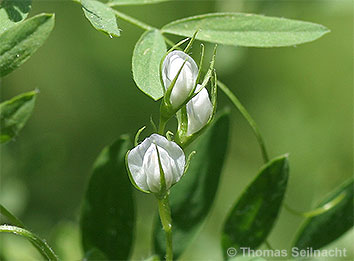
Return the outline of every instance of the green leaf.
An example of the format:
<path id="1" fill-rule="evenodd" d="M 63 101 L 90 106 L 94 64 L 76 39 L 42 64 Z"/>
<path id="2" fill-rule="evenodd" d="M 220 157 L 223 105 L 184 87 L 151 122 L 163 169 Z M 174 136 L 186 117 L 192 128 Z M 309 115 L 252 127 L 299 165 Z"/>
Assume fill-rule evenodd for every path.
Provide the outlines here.
<path id="1" fill-rule="evenodd" d="M 54 14 L 40 14 L 16 25 L 15 25 L 9 30 L 0 35 L 0 77 L 3 77 L 18 67 L 28 59 L 45 41 L 54 27 Z"/>
<path id="2" fill-rule="evenodd" d="M 101 31 L 107 34 L 111 37 L 120 37 L 120 30 L 117 23 L 117 19 L 114 10 L 108 6 L 98 1 L 92 0 L 81 0 L 82 8 L 86 17 L 92 25 L 96 30 Z"/>
<path id="3" fill-rule="evenodd" d="M 27 16 L 31 8 L 31 0 L 3 0 L 0 4 L 0 34 L 2 33 L 17 23 L 18 23 L 24 20 Z"/>
<path id="4" fill-rule="evenodd" d="M 14 226 L 6 225 L 0 225 L 0 233 L 9 233 L 21 236 L 25 238 L 31 242 L 41 254 L 43 257 L 50 261 L 58 261 L 59 259 L 47 243 L 36 235 L 26 229 Z"/>
<path id="5" fill-rule="evenodd" d="M 153 4 L 161 2 L 165 2 L 170 1 L 172 0 L 111 0 L 107 3 L 111 6 L 126 5 L 138 5 Z"/>
<path id="6" fill-rule="evenodd" d="M 174 259 L 177 259 L 186 248 L 198 231 L 205 220 L 213 204 L 218 186 L 229 140 L 229 113 L 224 113 L 215 122 L 200 138 L 192 149 L 196 151 L 196 153 L 191 161 L 189 168 L 182 180 L 171 189 L 170 201 L 172 214 L 172 222 Z M 165 251 L 165 237 L 159 221 L 157 220 L 154 233 L 155 245 L 156 252 L 163 258 Z"/>
<path id="7" fill-rule="evenodd" d="M 30 116 L 33 110 L 35 104 L 36 96 L 38 92 L 37 90 L 29 92 L 17 96 L 11 99 L 0 104 L 0 143 L 4 143 L 16 137 L 21 129 L 22 129 Z"/>
<path id="8" fill-rule="evenodd" d="M 104 255 L 110 260 L 127 260 L 132 248 L 135 217 L 135 205 L 133 201 L 133 188 L 129 181 L 128 175 L 126 171 L 124 157 L 131 145 L 131 141 L 125 136 L 123 136 L 112 145 L 105 148 L 101 153 L 94 164 L 93 173 L 90 179 L 83 204 L 80 222 L 81 226 L 83 247 L 85 252 L 90 256 L 96 257 Z"/>
<path id="9" fill-rule="evenodd" d="M 24 228 L 25 227 L 23 223 L 15 216 L 1 204 L 0 205 L 0 217 L 2 216 L 6 217 L 7 220 L 12 224 L 18 227 Z M 4 223 L 2 219 L 1 222 L 2 223 Z"/>
<path id="10" fill-rule="evenodd" d="M 132 64 L 133 76 L 136 83 L 140 90 L 155 100 L 159 99 L 163 96 L 164 92 L 163 87 L 160 80 L 160 75 L 159 68 L 161 60 L 164 56 L 166 52 L 166 45 L 163 37 L 159 30 L 152 30 L 144 33 L 139 40 L 136 45 L 133 53 Z"/>
<path id="11" fill-rule="evenodd" d="M 247 247 L 255 249 L 262 244 L 270 232 L 278 215 L 286 189 L 288 178 L 288 163 L 287 154 L 272 160 L 263 167 L 258 175 L 243 193 L 229 213 L 223 227 L 222 238 L 222 244 L 223 252 L 226 258 L 227 248 L 234 247 L 238 252 L 241 247 Z"/>
<path id="12" fill-rule="evenodd" d="M 200 30 L 197 35 L 197 39 L 210 42 L 228 45 L 256 47 L 272 47 L 291 46 L 312 41 L 329 32 L 326 27 L 317 24 L 282 18 L 270 17 L 259 15 L 239 13 L 212 13 L 186 18 L 169 23 L 162 28 L 162 32 L 191 37 L 196 30 Z"/>
<path id="13" fill-rule="evenodd" d="M 353 217 L 353 180 L 351 179 L 334 191 L 325 199 L 319 204 L 319 208 L 324 206 L 338 197 L 342 197 L 341 201 L 327 211 L 319 215 L 306 219 L 296 237 L 294 246 L 300 249 L 305 249 L 310 246 L 314 249 L 320 249 L 338 238 L 353 227 L 354 220 Z"/>

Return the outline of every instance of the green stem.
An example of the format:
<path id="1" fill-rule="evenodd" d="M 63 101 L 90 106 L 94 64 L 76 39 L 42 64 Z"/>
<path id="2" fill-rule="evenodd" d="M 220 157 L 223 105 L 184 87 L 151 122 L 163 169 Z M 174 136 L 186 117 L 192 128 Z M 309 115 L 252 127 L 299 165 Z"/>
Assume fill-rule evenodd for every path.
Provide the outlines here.
<path id="1" fill-rule="evenodd" d="M 163 117 L 160 117 L 160 119 L 158 129 L 158 134 L 163 135 L 164 135 L 165 128 L 167 123 L 167 119 L 166 121 Z"/>
<path id="2" fill-rule="evenodd" d="M 160 218 L 166 237 L 166 261 L 172 261 L 173 259 L 172 237 L 172 225 L 171 212 L 169 204 L 169 198 L 167 192 L 163 197 L 159 198 L 157 198 L 158 200 L 158 206 Z"/>
<path id="3" fill-rule="evenodd" d="M 144 30 L 148 30 L 147 31 L 155 29 L 157 29 L 141 21 L 126 14 L 118 11 L 114 9 L 113 9 L 117 17 L 130 23 Z"/>
<path id="4" fill-rule="evenodd" d="M 36 247 L 45 258 L 50 261 L 56 261 L 60 260 L 58 258 L 53 251 L 48 245 L 47 243 L 26 229 L 14 226 L 6 225 L 0 225 L 0 232 L 10 233 L 22 236 L 29 240 L 32 244 L 36 246 Z"/>
<path id="5" fill-rule="evenodd" d="M 220 88 L 226 95 L 240 112 L 242 115 L 244 117 L 251 127 L 255 135 L 260 147 L 264 163 L 267 163 L 269 160 L 264 141 L 262 137 L 258 127 L 256 123 L 250 115 L 237 97 L 230 90 L 225 84 L 220 81 L 216 82 Z"/>
<path id="6" fill-rule="evenodd" d="M 112 8 L 112 9 L 115 13 L 117 17 L 130 23 L 144 30 L 148 30 L 157 29 L 137 19 L 119 11 Z M 116 6 L 113 4 L 115 3 L 107 3 L 106 5 L 110 7 Z M 77 3 L 81 5 L 81 1 L 79 0 L 72 0 L 72 1 Z"/>
<path id="7" fill-rule="evenodd" d="M 283 205 L 286 210 L 295 215 L 301 216 L 306 218 L 310 218 L 324 213 L 328 211 L 339 204 L 345 197 L 345 193 L 342 193 L 340 194 L 332 200 L 324 205 L 313 210 L 305 212 L 303 212 L 295 210 L 285 203 Z"/>

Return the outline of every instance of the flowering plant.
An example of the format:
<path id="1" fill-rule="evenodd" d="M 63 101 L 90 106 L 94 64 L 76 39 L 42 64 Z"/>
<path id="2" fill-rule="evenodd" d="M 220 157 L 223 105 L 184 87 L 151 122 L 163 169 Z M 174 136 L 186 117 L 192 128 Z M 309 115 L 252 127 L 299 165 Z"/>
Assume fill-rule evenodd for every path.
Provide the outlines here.
<path id="1" fill-rule="evenodd" d="M 106 3 L 95 0 L 74 0 L 80 4 L 85 15 L 94 28 L 106 34 L 111 38 L 122 35 L 118 21 L 123 20 L 144 30 L 134 49 L 132 57 L 132 73 L 137 87 L 146 95 L 159 103 L 159 117 L 157 125 L 151 117 L 151 131 L 144 138 L 140 138 L 149 128 L 144 127 L 138 130 L 133 142 L 130 135 L 122 135 L 114 143 L 103 150 L 94 165 L 80 213 L 80 227 L 84 260 L 126 260 L 130 258 L 136 236 L 138 213 L 136 206 L 136 197 L 144 198 L 152 196 L 157 200 L 159 218 L 154 219 L 155 225 L 151 232 L 154 244 L 151 256 L 152 260 L 174 260 L 180 258 L 202 226 L 213 206 L 229 145 L 230 123 L 231 112 L 227 109 L 217 110 L 218 92 L 223 93 L 251 126 L 258 142 L 264 163 L 258 174 L 229 209 L 226 218 L 221 221 L 221 234 L 220 247 L 224 259 L 232 258 L 243 248 L 257 249 L 263 245 L 272 250 L 269 237 L 283 206 L 288 211 L 306 218 L 296 235 L 292 245 L 301 250 L 311 247 L 318 249 L 331 243 L 351 228 L 353 223 L 353 183 L 352 179 L 342 185 L 313 210 L 306 212 L 298 212 L 284 202 L 289 176 L 288 154 L 270 158 L 263 138 L 255 122 L 235 94 L 219 79 L 215 62 L 218 58 L 217 45 L 225 45 L 249 47 L 279 47 L 292 46 L 314 41 L 330 31 L 318 24 L 288 19 L 241 13 L 213 13 L 189 17 L 171 22 L 161 28 L 156 28 L 117 10 L 122 5 L 139 5 L 174 1 L 162 0 L 111 0 Z M 9 74 L 28 59 L 48 37 L 54 26 L 54 15 L 42 14 L 26 20 L 31 5 L 21 7 L 13 0 L 5 0 L 0 6 L 0 78 Z M 1 143 L 7 143 L 18 135 L 31 115 L 38 90 L 2 102 L 0 106 L 1 122 Z M 58 255 L 45 241 L 25 227 L 23 223 L 0 204 L 1 213 L 8 221 L 0 226 L 0 232 L 12 233 L 27 238 L 47 260 L 59 260 Z M 183 38 L 176 43 L 168 38 L 169 33 Z M 9 11 L 9 7 L 21 16 L 16 22 Z M 206 53 L 210 47 L 210 62 L 205 67 Z M 200 57 L 196 57 L 197 41 L 200 41 Z M 136 122 L 136 127 L 143 125 Z"/>

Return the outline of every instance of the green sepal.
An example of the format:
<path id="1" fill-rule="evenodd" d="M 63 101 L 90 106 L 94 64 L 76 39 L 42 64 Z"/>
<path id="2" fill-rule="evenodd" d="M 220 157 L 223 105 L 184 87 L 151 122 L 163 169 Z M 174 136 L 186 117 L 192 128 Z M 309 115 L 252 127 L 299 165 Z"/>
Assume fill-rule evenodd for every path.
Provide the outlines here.
<path id="1" fill-rule="evenodd" d="M 138 141 L 141 133 L 143 132 L 146 127 L 147 126 L 144 126 L 138 130 L 135 136 L 134 141 L 134 146 L 137 146 L 138 145 Z"/>

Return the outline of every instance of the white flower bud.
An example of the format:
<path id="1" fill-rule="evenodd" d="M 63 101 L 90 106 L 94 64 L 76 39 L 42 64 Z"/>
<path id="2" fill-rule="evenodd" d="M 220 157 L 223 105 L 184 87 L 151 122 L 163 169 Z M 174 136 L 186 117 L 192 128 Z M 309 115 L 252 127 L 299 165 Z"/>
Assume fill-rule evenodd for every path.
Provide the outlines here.
<path id="1" fill-rule="evenodd" d="M 167 190 L 174 184 L 178 182 L 184 173 L 185 163 L 185 156 L 183 151 L 175 142 L 169 141 L 164 137 L 157 134 L 153 134 L 129 152 L 127 159 L 128 166 L 131 176 L 138 187 L 143 190 L 156 193 L 161 191 L 161 187 L 160 170 L 157 151 L 158 150 L 165 179 L 166 187 Z"/>
<path id="2" fill-rule="evenodd" d="M 162 68 L 162 77 L 164 84 L 165 89 L 167 90 L 178 73 L 184 63 L 183 68 L 179 75 L 171 93 L 170 101 L 173 107 L 176 108 L 182 104 L 188 97 L 189 94 L 194 87 L 198 76 L 198 67 L 194 60 L 190 56 L 185 53 L 181 51 L 173 51 L 167 55 L 163 63 Z"/>
<path id="3" fill-rule="evenodd" d="M 193 98 L 188 102 L 186 106 L 187 110 L 188 123 L 187 134 L 188 136 L 200 130 L 207 123 L 211 116 L 213 112 L 213 106 L 210 100 L 208 92 L 206 88 L 204 88 L 200 91 L 203 86 L 198 84 L 195 93 L 200 92 Z"/>

